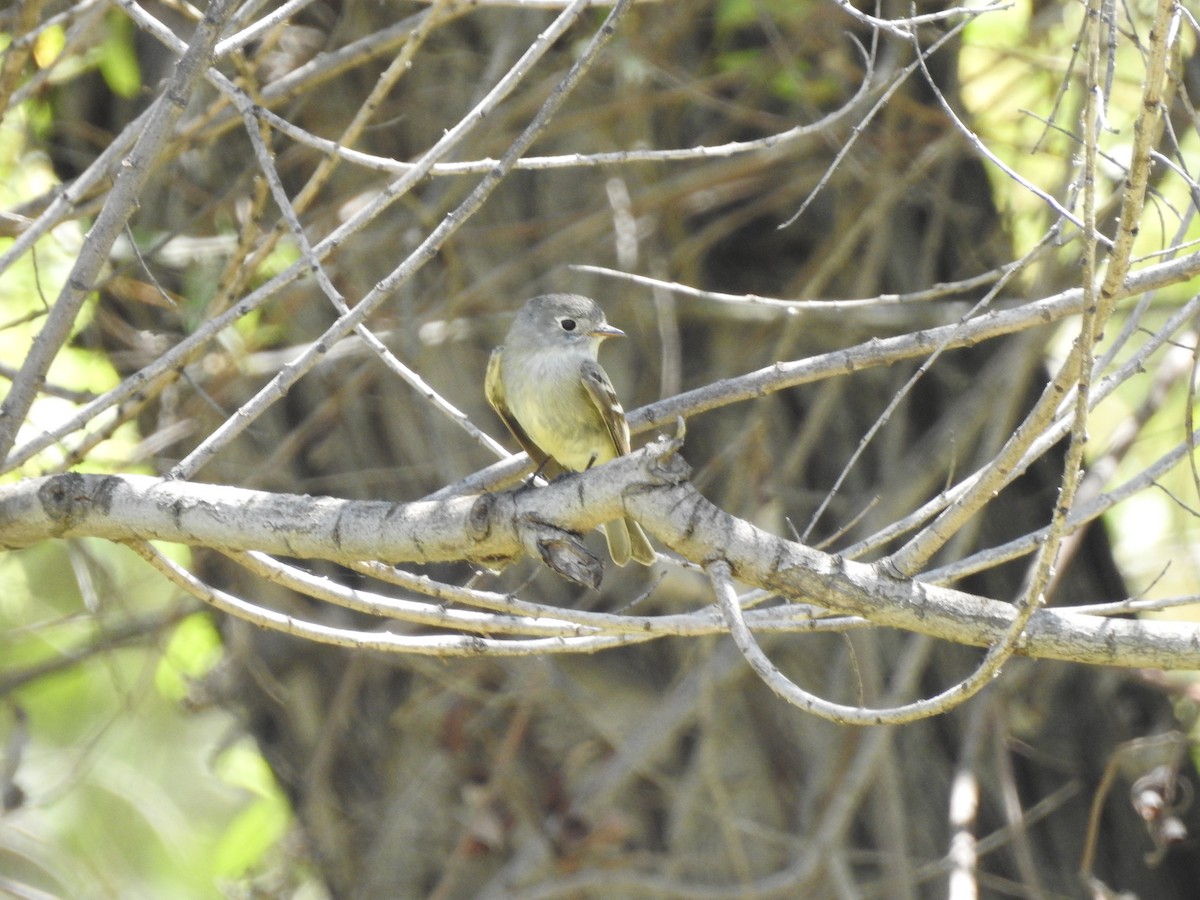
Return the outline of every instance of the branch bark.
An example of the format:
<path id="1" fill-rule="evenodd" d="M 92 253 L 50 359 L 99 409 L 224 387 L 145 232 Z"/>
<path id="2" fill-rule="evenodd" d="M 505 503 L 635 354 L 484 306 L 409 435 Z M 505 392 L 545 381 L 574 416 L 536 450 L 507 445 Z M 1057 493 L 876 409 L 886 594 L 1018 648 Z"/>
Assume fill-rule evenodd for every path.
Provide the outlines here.
<path id="1" fill-rule="evenodd" d="M 492 564 L 524 554 L 537 555 L 540 542 L 555 540 L 578 543 L 580 534 L 626 511 L 638 519 L 652 536 L 688 560 L 702 565 L 724 560 L 737 581 L 883 625 L 982 648 L 1001 641 L 1016 612 L 1011 604 L 911 579 L 893 578 L 878 566 L 849 561 L 770 534 L 713 506 L 687 479 L 688 465 L 660 442 L 586 473 L 566 477 L 543 489 L 410 503 L 344 500 L 272 493 L 135 476 L 63 475 L 26 480 L 0 488 L 0 546 L 11 549 L 51 538 L 98 537 L 116 541 L 163 540 L 223 550 L 254 550 L 347 563 L 369 558 L 416 563 L 462 559 Z M 1095 664 L 1171 669 L 1200 667 L 1200 625 L 1178 622 L 1118 620 L 1060 610 L 1038 610 L 1017 644 L 1020 655 Z"/>

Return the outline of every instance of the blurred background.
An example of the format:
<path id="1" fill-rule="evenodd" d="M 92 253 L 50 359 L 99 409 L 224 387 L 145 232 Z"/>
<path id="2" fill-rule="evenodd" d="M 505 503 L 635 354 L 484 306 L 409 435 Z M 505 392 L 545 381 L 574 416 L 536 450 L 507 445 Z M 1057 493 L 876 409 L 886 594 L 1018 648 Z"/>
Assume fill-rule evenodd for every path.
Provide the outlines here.
<path id="1" fill-rule="evenodd" d="M 1089 840 L 1102 884 L 1149 898 L 1193 898 L 1200 874 L 1196 808 L 1179 811 L 1186 838 L 1172 844 L 1130 804 L 1130 786 L 1158 766 L 1193 785 L 1195 681 L 1182 676 L 1013 659 L 993 686 L 949 715 L 898 728 L 848 729 L 806 715 L 770 694 L 725 638 L 673 639 L 593 655 L 441 660 L 330 649 L 205 612 L 120 546 L 75 539 L 0 556 L 0 733 L 5 740 L 0 889 L 21 897 L 1071 897 L 1085 894 L 1078 868 Z M 601 355 L 628 409 L 768 365 L 957 321 L 996 284 L 999 267 L 1026 260 L 996 291 L 993 306 L 1020 304 L 1080 284 L 1081 239 L 1016 174 L 1070 206 L 1078 195 L 1081 113 L 1088 91 L 1083 7 L 1023 1 L 970 19 L 936 17 L 902 38 L 824 0 L 636 2 L 597 62 L 526 156 L 582 158 L 521 168 L 367 319 L 370 330 L 433 389 L 515 452 L 482 395 L 486 357 L 525 298 L 552 290 L 589 294 L 629 336 Z M 991 459 L 1031 406 L 1073 333 L 1043 328 L 941 355 L 900 395 L 924 361 L 862 371 L 692 416 L 683 453 L 708 499 L 761 527 L 836 551 L 877 532 Z M 313 244 L 375 203 L 398 173 L 459 122 L 557 16 L 558 3 L 301 2 L 217 65 L 257 103 L 308 133 L 371 156 L 346 160 L 264 125 L 274 164 Z M 273 202 L 241 119 L 215 87 L 196 89 L 19 437 L 17 447 L 159 357 L 302 256 Z M 1 12 L 0 254 L 121 136 L 172 76 L 178 57 L 116 5 L 29 0 Z M 283 492 L 400 501 L 420 499 L 496 459 L 353 336 L 343 342 L 193 477 L 201 481 Z M 65 469 L 165 474 L 322 333 L 338 315 L 310 276 L 293 281 L 102 419 L 9 469 L 8 479 Z M 1196 596 L 1196 482 L 1184 463 L 1077 535 L 1048 600 L 1057 605 Z M 970 672 L 982 653 L 911 634 L 869 630 L 763 638 L 774 662 L 798 683 L 841 703 L 887 704 L 900 666 L 920 661 L 919 695 L 934 694 Z M 1145 368 L 1095 409 L 1088 448 L 1109 489 L 1145 470 L 1190 430 L 1193 331 L 1183 330 Z M 1137 239 L 1142 262 L 1189 250 L 1196 238 L 1197 42 L 1187 17 L 1178 24 L 1151 196 Z M 323 260 L 325 272 L 351 307 L 389 275 L 474 188 L 490 166 L 436 172 L 369 220 Z M 690 610 L 713 602 L 705 579 L 670 564 L 607 572 L 600 592 L 582 592 L 528 559 L 496 574 L 445 564 L 425 574 L 562 606 L 649 615 Z M 0 276 L 0 377 L 14 378 L 112 183 L 102 178 Z M 1098 178 L 1100 230 L 1112 235 L 1145 68 L 1151 9 L 1104 7 L 1105 127 Z M 609 14 L 589 9 L 444 161 L 499 159 Z M 1055 505 L 1064 453 L 1055 445 L 933 560 L 939 566 L 1046 526 Z M 287 593 L 210 552 L 168 548 L 208 582 L 263 606 L 350 628 L 382 625 Z M 807 301 L 904 296 L 905 302 L 784 309 L 694 296 L 616 277 L 619 271 L 716 292 Z M 1197 288 L 1192 279 L 1150 295 L 1114 365 L 1128 358 Z M 1028 556 L 962 578 L 959 588 L 1008 602 L 1020 595 Z M 588 161 L 589 154 L 724 146 L 745 141 L 741 152 Z M 143 10 L 188 40 L 196 14 L 187 4 L 145 3 Z M 848 115 L 803 137 L 766 141 L 846 106 Z M 279 4 L 237 6 L 231 34 Z M 309 561 L 312 571 L 354 585 L 364 576 Z M 908 16 L 909 4 L 884 4 L 877 15 Z M 914 49 L 941 43 L 920 68 Z"/>

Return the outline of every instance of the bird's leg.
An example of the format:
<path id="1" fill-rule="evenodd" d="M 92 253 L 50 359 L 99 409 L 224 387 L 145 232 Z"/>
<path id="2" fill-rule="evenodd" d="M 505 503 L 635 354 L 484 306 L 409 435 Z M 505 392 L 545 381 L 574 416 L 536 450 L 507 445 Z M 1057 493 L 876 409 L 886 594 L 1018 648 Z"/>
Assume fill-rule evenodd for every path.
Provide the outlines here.
<path id="1" fill-rule="evenodd" d="M 546 469 L 550 462 L 550 457 L 543 457 L 534 470 L 529 476 L 522 480 L 520 484 L 514 490 L 520 492 L 526 490 L 535 486 L 539 477 L 543 477 Z M 547 475 L 546 477 L 547 482 L 551 480 Z"/>
<path id="2" fill-rule="evenodd" d="M 531 484 L 539 477 L 543 476 L 550 462 L 550 457 L 546 456 L 540 461 L 531 475 L 529 481 Z M 547 476 L 547 481 L 551 480 Z"/>

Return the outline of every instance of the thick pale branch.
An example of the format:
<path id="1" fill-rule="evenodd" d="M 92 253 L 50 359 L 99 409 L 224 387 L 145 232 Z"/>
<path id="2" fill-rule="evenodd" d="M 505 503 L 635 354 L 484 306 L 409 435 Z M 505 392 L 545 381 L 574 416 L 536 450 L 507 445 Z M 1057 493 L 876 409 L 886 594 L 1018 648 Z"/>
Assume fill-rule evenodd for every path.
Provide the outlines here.
<path id="1" fill-rule="evenodd" d="M 989 647 L 1003 639 L 1017 612 L 1010 604 L 909 579 L 894 579 L 877 566 L 845 560 L 775 536 L 730 515 L 708 502 L 686 481 L 649 490 L 629 490 L 625 505 L 651 535 L 688 559 L 703 562 L 726 559 L 736 580 L 774 591 L 783 596 L 811 601 L 831 610 L 858 615 L 875 623 L 925 634 L 962 644 Z M 1040 610 L 1033 614 L 1016 650 L 1021 655 L 1099 664 L 1163 668 L 1193 668 L 1200 662 L 1200 626 L 1154 621 L 1105 620 L 1061 610 Z M 633 465 L 630 457 L 608 464 L 615 469 Z"/>
<path id="2" fill-rule="evenodd" d="M 265 492 L 134 475 L 122 476 L 79 475 L 74 473 L 22 481 L 0 488 L 0 548 L 25 547 L 49 538 L 92 536 L 117 541 L 160 540 L 227 551 L 258 550 L 273 554 L 347 562 L 372 558 L 392 561 L 429 562 L 468 558 L 484 560 L 517 556 L 523 548 L 514 523 L 516 515 L 513 495 L 485 495 L 438 503 L 423 502 L 404 504 L 375 501 L 358 501 Z M 507 520 L 510 525 L 500 534 L 495 524 Z"/>
<path id="3" fill-rule="evenodd" d="M 67 475 L 28 480 L 0 488 L 0 547 L 26 546 L 51 537 L 96 536 L 116 540 L 167 540 L 227 550 L 249 549 L 345 562 L 367 558 L 417 562 L 454 559 L 491 560 L 516 556 L 541 534 L 556 533 L 565 542 L 626 510 L 640 520 L 652 536 L 686 558 L 701 564 L 724 560 L 738 581 L 885 625 L 974 646 L 992 646 L 1014 622 L 1015 609 L 1007 603 L 887 575 L 877 567 L 841 559 L 767 533 L 712 506 L 686 479 L 687 465 L 657 444 L 583 474 L 566 477 L 545 488 L 410 504 L 341 500 L 277 494 L 141 477 Z M 1183 623 L 1107 619 L 1057 610 L 1040 610 L 1033 615 L 1016 648 L 1022 655 L 1114 665 L 1166 668 L 1200 668 L 1200 627 Z"/>

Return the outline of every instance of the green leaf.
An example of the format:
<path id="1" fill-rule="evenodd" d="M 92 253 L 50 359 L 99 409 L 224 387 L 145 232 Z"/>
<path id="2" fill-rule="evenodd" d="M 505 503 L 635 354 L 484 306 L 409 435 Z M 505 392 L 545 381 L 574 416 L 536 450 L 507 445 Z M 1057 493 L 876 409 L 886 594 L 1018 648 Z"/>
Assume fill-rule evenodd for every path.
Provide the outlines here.
<path id="1" fill-rule="evenodd" d="M 166 651 L 158 665 L 156 673 L 156 683 L 159 690 L 165 697 L 182 701 L 188 696 L 191 682 L 204 677 L 220 661 L 223 651 L 220 637 L 208 613 L 199 613 L 188 617 L 179 623 L 172 635 Z"/>
<path id="2" fill-rule="evenodd" d="M 213 868 L 220 878 L 241 878 L 263 861 L 263 857 L 286 833 L 291 823 L 291 812 L 266 763 L 249 742 L 244 742 L 229 749 L 220 759 L 218 769 L 224 780 L 248 791 L 256 797 L 231 823 L 219 840 L 213 856 Z"/>
<path id="3" fill-rule="evenodd" d="M 135 96 L 142 88 L 142 78 L 134 44 L 135 31 L 129 18 L 114 12 L 108 17 L 105 37 L 101 44 L 98 68 L 108 87 L 119 96 L 127 98 Z"/>

